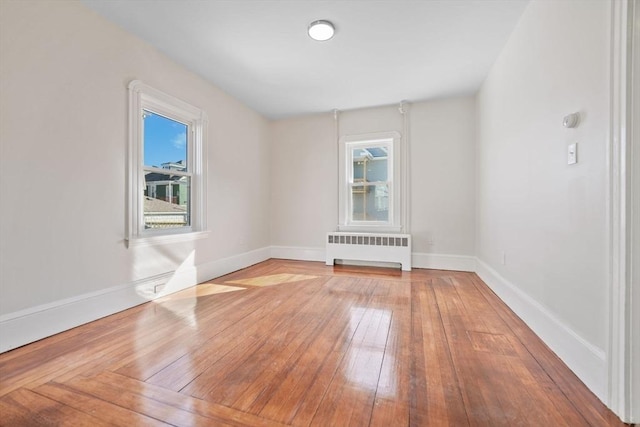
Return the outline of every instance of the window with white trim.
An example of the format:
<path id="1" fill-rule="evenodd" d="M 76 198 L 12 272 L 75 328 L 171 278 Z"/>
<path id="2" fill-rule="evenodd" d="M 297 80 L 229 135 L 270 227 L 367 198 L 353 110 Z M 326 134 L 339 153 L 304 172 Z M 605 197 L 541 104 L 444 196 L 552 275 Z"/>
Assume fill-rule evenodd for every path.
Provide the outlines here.
<path id="1" fill-rule="evenodd" d="M 129 206 L 127 238 L 130 243 L 147 243 L 166 241 L 166 236 L 194 237 L 194 233 L 205 231 L 205 167 L 204 160 L 206 117 L 202 110 L 139 81 L 129 83 L 130 110 L 128 202 Z"/>
<path id="2" fill-rule="evenodd" d="M 340 220 L 339 229 L 351 231 L 366 230 L 389 231 L 401 231 L 400 212 L 401 208 L 400 199 L 400 181 L 398 172 L 400 168 L 400 135 L 396 132 L 387 132 L 378 134 L 349 136 L 341 138 L 341 153 Z"/>
<path id="3" fill-rule="evenodd" d="M 377 143 L 369 142 L 355 142 L 346 144 L 349 171 L 348 182 L 349 192 L 348 207 L 349 223 L 356 223 L 360 222 L 388 224 L 390 216 L 389 207 L 389 200 L 392 196 L 389 191 L 392 185 L 392 169 L 393 149 L 391 141 L 382 141 Z"/>

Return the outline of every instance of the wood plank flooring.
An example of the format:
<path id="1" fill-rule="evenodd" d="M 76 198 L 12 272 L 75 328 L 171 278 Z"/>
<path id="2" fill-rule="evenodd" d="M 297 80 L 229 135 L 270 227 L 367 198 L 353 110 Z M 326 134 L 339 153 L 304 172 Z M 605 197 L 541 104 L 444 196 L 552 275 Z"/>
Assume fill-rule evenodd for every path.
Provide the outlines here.
<path id="1" fill-rule="evenodd" d="M 271 260 L 0 355 L 0 425 L 139 426 L 173 425 L 178 426 L 312 426 L 614 426 L 623 425 L 523 323 L 473 273 L 413 269 L 412 273 L 386 269 L 342 266 L 328 267 L 320 263 Z"/>

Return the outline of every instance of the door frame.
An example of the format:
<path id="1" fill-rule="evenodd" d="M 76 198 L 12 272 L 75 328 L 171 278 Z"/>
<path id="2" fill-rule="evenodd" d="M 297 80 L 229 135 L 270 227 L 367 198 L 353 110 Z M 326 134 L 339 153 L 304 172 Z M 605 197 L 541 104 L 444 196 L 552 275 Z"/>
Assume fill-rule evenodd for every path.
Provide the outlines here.
<path id="1" fill-rule="evenodd" d="M 640 230 L 638 218 L 640 211 L 637 194 L 640 194 L 640 161 L 638 137 L 640 133 L 640 121 L 638 112 L 640 108 L 640 78 L 634 75 L 640 74 L 640 0 L 611 0 L 611 81 L 610 112 L 608 221 L 609 229 L 609 343 L 607 351 L 608 376 L 609 380 L 607 405 L 626 423 L 640 423 L 640 355 L 638 338 L 640 333 L 640 298 L 640 268 L 638 259 Z"/>

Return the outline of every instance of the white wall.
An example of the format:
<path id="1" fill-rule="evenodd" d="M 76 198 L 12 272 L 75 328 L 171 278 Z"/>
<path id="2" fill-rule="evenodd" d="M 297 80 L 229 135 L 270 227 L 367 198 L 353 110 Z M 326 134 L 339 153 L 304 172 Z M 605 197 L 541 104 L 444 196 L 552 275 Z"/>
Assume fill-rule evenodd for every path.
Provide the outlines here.
<path id="1" fill-rule="evenodd" d="M 560 2 L 532 1 L 482 87 L 478 97 L 478 164 L 477 254 L 480 274 L 579 376 L 602 400 L 606 393 L 606 361 L 608 308 L 607 238 L 607 160 L 609 121 L 609 61 L 610 1 Z M 575 111 L 580 111 L 582 121 L 576 129 L 563 129 L 562 117 Z M 567 145 L 578 142 L 578 165 L 567 165 Z"/>
<path id="2" fill-rule="evenodd" d="M 415 252 L 469 256 L 475 256 L 475 158 L 475 97 L 463 97 L 412 104 L 411 110 L 411 230 Z"/>
<path id="3" fill-rule="evenodd" d="M 416 103 L 410 106 L 411 228 L 414 245 L 414 266 L 433 267 L 439 262 L 443 268 L 459 265 L 469 266 L 468 260 L 474 256 L 475 172 L 475 102 L 473 96 Z M 313 252 L 316 259 L 323 259 L 325 233 L 336 229 L 338 219 L 337 152 L 336 130 L 332 113 L 281 120 L 273 123 L 271 182 L 272 186 L 271 219 L 271 244 L 288 251 L 282 252 L 287 256 L 299 257 L 303 248 L 307 255 Z M 403 132 L 402 118 L 397 105 L 340 112 L 339 136 L 389 131 Z"/>
<path id="4" fill-rule="evenodd" d="M 7 349 L 124 308 L 149 296 L 139 296 L 139 284 L 149 277 L 166 273 L 171 286 L 185 286 L 282 252 L 277 247 L 293 249 L 294 257 L 323 258 L 325 232 L 335 229 L 337 216 L 337 148 L 331 114 L 269 122 L 145 43 L 75 2 L 0 2 L 0 349 Z M 191 243 L 127 248 L 124 243 L 127 83 L 135 78 L 206 110 L 210 120 L 208 154 L 208 238 Z M 466 268 L 473 252 L 473 121 L 475 112 L 472 97 L 412 105 L 412 227 L 416 234 L 415 249 L 429 258 L 422 259 L 424 268 L 443 261 L 432 254 L 463 255 Z M 341 113 L 342 135 L 403 129 L 396 105 Z M 183 273 L 174 285 L 171 272 Z M 442 267 L 460 266 L 455 259 Z"/>
<path id="5" fill-rule="evenodd" d="M 336 161 L 337 149 L 333 115 L 326 113 L 272 122 L 271 166 L 271 244 L 277 246 L 316 249 L 323 245 L 325 232 L 335 229 L 337 214 L 337 165 Z"/>
<path id="6" fill-rule="evenodd" d="M 189 285 L 266 258 L 270 255 L 323 260 L 325 233 L 337 228 L 337 144 L 333 117 L 329 113 L 270 122 L 149 46 L 75 2 L 0 0 L 0 267 L 0 351 L 7 349 L 143 301 L 149 295 L 136 298 L 137 284 L 151 276 L 182 271 L 178 286 Z M 477 96 L 414 103 L 410 108 L 411 230 L 414 240 L 414 266 L 467 269 L 477 254 L 479 275 L 535 330 L 602 399 L 606 388 L 607 304 L 607 181 L 609 1 L 553 2 L 532 1 Z M 210 118 L 208 209 L 209 238 L 190 243 L 127 249 L 124 244 L 127 113 L 127 83 L 135 78 L 204 109 Z M 402 117 L 395 105 L 340 113 L 340 136 L 402 129 Z M 577 129 L 563 129 L 562 116 L 580 110 L 583 120 Z M 567 144 L 579 142 L 578 165 L 566 165 Z"/>
<path id="7" fill-rule="evenodd" d="M 269 124 L 265 119 L 137 38 L 108 22 L 77 2 L 22 1 L 0 1 L 0 175 L 0 247 L 2 264 L 0 274 L 0 325 L 14 318 L 13 314 L 30 312 L 89 294 L 95 295 L 118 286 L 126 288 L 137 280 L 178 269 L 190 269 L 192 276 L 188 281 L 202 280 L 219 271 L 217 261 L 250 253 L 256 261 L 256 250 L 266 249 L 257 259 L 268 256 L 269 234 Z M 125 161 L 127 126 L 127 83 L 137 79 L 204 109 L 210 119 L 208 149 L 208 225 L 211 232 L 209 238 L 191 243 L 127 249 L 123 241 L 125 221 Z M 241 267 L 242 261 L 235 258 L 227 264 Z"/>

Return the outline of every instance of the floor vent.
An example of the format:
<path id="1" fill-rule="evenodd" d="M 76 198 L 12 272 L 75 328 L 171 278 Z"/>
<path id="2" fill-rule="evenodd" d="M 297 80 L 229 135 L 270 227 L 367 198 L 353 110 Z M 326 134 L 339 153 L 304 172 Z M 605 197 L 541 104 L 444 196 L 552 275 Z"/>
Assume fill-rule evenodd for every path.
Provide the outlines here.
<path id="1" fill-rule="evenodd" d="M 400 263 L 403 271 L 411 271 L 411 236 L 407 234 L 352 233 L 344 232 L 332 232 L 327 234 L 326 247 L 326 265 L 334 265 L 335 259 L 357 261 L 390 262 Z"/>

